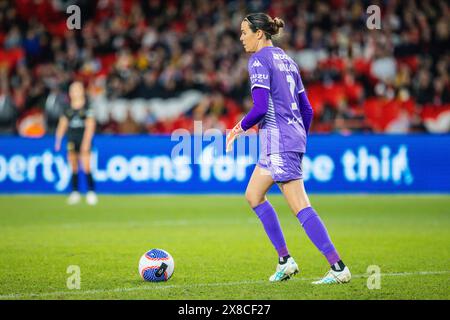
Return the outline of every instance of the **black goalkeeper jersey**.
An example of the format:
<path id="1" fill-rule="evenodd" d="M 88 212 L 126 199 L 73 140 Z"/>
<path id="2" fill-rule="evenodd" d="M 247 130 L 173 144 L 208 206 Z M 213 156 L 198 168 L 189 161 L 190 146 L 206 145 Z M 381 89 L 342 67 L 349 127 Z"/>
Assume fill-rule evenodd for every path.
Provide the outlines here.
<path id="1" fill-rule="evenodd" d="M 94 117 L 94 113 L 92 107 L 91 109 L 90 103 L 86 100 L 84 107 L 80 109 L 75 109 L 71 108 L 70 104 L 66 104 L 63 114 L 67 118 L 69 123 L 68 128 L 67 137 L 68 135 L 68 140 L 81 140 L 84 134 L 85 126 L 85 120 L 89 117 Z"/>

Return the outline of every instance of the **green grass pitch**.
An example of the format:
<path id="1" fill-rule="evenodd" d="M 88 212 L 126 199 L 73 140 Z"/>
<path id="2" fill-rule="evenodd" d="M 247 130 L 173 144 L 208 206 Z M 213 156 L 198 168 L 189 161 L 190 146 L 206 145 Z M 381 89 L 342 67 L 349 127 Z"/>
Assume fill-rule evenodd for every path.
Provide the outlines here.
<path id="1" fill-rule="evenodd" d="M 326 261 L 309 240 L 295 217 L 291 215 L 282 196 L 272 194 L 269 198 L 277 210 L 289 249 L 302 271 L 292 280 L 280 283 L 269 283 L 268 278 L 276 266 L 276 254 L 256 216 L 249 208 L 243 196 L 100 196 L 97 207 L 90 207 L 84 204 L 68 207 L 63 196 L 0 196 L 0 299 L 262 299 L 450 299 L 450 196 L 409 196 L 311 195 L 312 203 L 325 223 L 340 254 L 354 276 L 349 285 L 315 286 L 309 283 L 322 276 L 328 269 Z M 175 260 L 174 276 L 166 283 L 149 283 L 141 280 L 137 270 L 140 256 L 151 248 L 162 248 L 171 253 Z M 66 285 L 69 265 L 79 265 L 81 273 L 81 289 L 69 290 Z M 369 290 L 367 268 L 371 265 L 379 265 L 382 275 L 379 289 Z"/>

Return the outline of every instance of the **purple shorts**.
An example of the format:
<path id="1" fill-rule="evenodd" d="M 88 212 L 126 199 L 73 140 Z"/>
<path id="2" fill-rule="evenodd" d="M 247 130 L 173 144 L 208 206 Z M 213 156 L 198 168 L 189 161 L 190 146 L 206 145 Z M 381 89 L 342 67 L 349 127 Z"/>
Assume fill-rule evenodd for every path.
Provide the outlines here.
<path id="1" fill-rule="evenodd" d="M 260 168 L 265 169 L 269 171 L 272 177 L 275 182 L 286 182 L 303 178 L 302 169 L 302 163 L 303 153 L 293 152 L 285 152 L 283 153 L 279 153 L 267 155 L 262 155 L 259 160 L 257 164 Z"/>

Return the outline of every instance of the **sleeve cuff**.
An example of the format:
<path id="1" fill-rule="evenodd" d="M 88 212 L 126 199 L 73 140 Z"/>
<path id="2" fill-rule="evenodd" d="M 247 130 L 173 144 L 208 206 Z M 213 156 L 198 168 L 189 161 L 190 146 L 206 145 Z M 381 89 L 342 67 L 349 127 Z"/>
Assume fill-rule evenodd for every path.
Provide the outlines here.
<path id="1" fill-rule="evenodd" d="M 253 88 L 258 87 L 264 88 L 270 90 L 270 87 L 263 85 L 259 84 L 255 84 L 251 86 L 251 90 L 253 90 Z"/>

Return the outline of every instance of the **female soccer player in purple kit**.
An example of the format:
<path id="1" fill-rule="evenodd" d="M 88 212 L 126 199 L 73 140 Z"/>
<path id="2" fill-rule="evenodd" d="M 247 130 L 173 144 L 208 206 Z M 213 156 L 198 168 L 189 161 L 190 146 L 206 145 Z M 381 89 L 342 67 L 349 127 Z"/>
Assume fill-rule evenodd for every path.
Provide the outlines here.
<path id="1" fill-rule="evenodd" d="M 274 183 L 278 184 L 292 211 L 317 249 L 325 256 L 331 268 L 321 280 L 312 283 L 316 284 L 345 283 L 350 281 L 351 273 L 342 261 L 331 240 L 324 224 L 310 203 L 304 187 L 301 164 L 303 155 L 306 151 L 306 141 L 312 118 L 313 112 L 305 91 L 296 63 L 280 48 L 273 46 L 271 38 L 278 33 L 280 28 L 284 27 L 284 22 L 278 18 L 273 19 L 265 13 L 256 13 L 246 16 L 241 25 L 241 40 L 246 52 L 253 53 L 248 63 L 252 95 L 254 106 L 250 111 L 232 130 L 227 137 L 227 152 L 231 150 L 233 142 L 239 135 L 258 123 L 261 151 L 259 160 L 250 179 L 246 192 L 246 199 L 261 221 L 267 234 L 280 257 L 275 273 L 268 280 L 273 281 L 280 281 L 289 279 L 299 271 L 298 265 L 290 255 L 275 211 L 265 195 Z"/>

